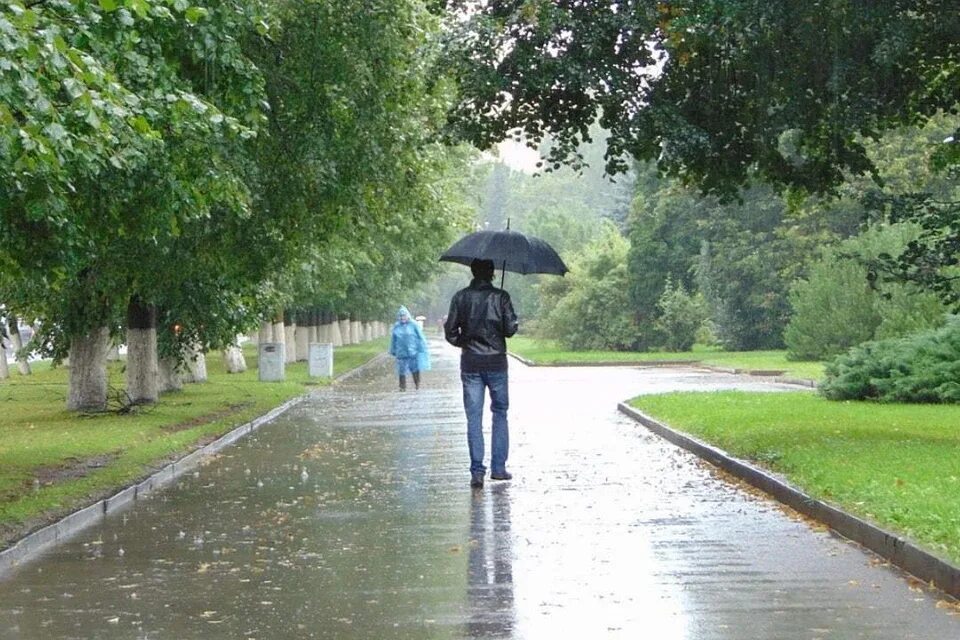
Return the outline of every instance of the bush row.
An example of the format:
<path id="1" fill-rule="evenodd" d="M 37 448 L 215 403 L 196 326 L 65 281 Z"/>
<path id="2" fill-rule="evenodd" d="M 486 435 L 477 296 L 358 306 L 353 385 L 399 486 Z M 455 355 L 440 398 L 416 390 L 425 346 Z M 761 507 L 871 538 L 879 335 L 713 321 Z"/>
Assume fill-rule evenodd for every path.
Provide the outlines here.
<path id="1" fill-rule="evenodd" d="M 824 378 L 819 388 L 822 395 L 832 400 L 851 400 L 874 399 L 887 402 L 946 403 L 960 403 L 960 318 L 954 317 L 941 329 L 926 331 L 904 337 L 868 342 L 853 348 L 847 353 L 838 357 L 827 365 Z"/>

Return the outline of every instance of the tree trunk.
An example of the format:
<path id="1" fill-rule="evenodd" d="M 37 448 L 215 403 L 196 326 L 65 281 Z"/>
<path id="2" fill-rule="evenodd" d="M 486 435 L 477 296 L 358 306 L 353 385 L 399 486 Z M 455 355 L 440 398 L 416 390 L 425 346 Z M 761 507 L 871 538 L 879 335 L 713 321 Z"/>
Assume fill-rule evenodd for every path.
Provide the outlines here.
<path id="1" fill-rule="evenodd" d="M 261 323 L 259 332 L 257 336 L 257 344 L 264 343 L 272 343 L 274 340 L 272 323 L 263 320 Z"/>
<path id="2" fill-rule="evenodd" d="M 324 324 L 327 320 L 327 314 L 322 311 L 315 311 L 310 314 L 310 342 L 330 342 L 324 331 Z"/>
<path id="3" fill-rule="evenodd" d="M 239 346 L 232 345 L 225 348 L 223 352 L 224 365 L 228 374 L 241 373 L 247 370 L 247 366 L 243 352 Z"/>
<path id="4" fill-rule="evenodd" d="M 159 387 L 160 393 L 164 393 L 182 390 L 183 382 L 177 360 L 174 358 L 162 358 L 159 362 Z"/>
<path id="5" fill-rule="evenodd" d="M 309 334 L 313 328 L 303 323 L 304 318 L 301 318 L 301 323 L 297 324 L 294 337 L 296 361 L 305 361 L 308 357 Z"/>
<path id="6" fill-rule="evenodd" d="M 184 376 L 184 381 L 190 383 L 204 383 L 208 381 L 208 377 L 205 356 L 199 346 L 194 348 L 187 362 L 186 366 L 187 370 Z"/>
<path id="7" fill-rule="evenodd" d="M 70 411 L 102 411 L 106 409 L 107 395 L 107 380 L 106 357 L 109 346 L 109 330 L 105 327 L 100 327 L 83 336 L 72 336 L 69 354 L 70 364 L 69 373 L 67 407 Z"/>
<path id="8" fill-rule="evenodd" d="M 286 345 L 285 358 L 285 363 L 294 363 L 298 361 L 298 352 L 296 340 L 297 329 L 298 325 L 291 320 L 292 324 L 284 324 L 284 341 Z"/>
<path id="9" fill-rule="evenodd" d="M 139 298 L 135 297 L 128 303 L 127 316 L 127 350 L 126 381 L 127 393 L 134 404 L 154 404 L 159 398 L 159 371 L 157 347 L 157 310 L 155 306 L 143 303 Z"/>
<path id="10" fill-rule="evenodd" d="M 286 344 L 285 339 L 285 333 L 283 312 L 282 311 L 274 318 L 273 327 L 273 343 Z"/>
<path id="11" fill-rule="evenodd" d="M 363 339 L 361 327 L 361 323 L 357 320 L 353 320 L 350 324 L 351 343 L 356 344 L 361 343 Z"/>
<path id="12" fill-rule="evenodd" d="M 330 327 L 331 341 L 335 348 L 344 345 L 343 337 L 340 324 L 334 315 L 330 321 Z"/>
<path id="13" fill-rule="evenodd" d="M 5 341 L 2 337 L 2 332 L 0 332 L 0 381 L 9 378 L 9 369 L 6 351 L 6 346 Z"/>
<path id="14" fill-rule="evenodd" d="M 341 337 L 343 344 L 346 345 L 352 344 L 351 325 L 349 318 L 344 319 L 339 321 L 339 325 Z"/>
<path id="15" fill-rule="evenodd" d="M 314 328 L 315 338 L 312 342 L 321 343 L 327 343 L 331 342 L 330 336 L 329 325 L 325 323 L 325 319 L 321 317 L 321 319 L 317 321 L 318 325 Z"/>
<path id="16" fill-rule="evenodd" d="M 31 368 L 27 356 L 20 353 L 24 345 L 19 330 L 19 324 L 16 316 L 10 316 L 8 320 L 9 337 L 11 341 L 14 351 L 15 359 L 17 363 L 18 370 L 21 375 L 31 375 Z"/>

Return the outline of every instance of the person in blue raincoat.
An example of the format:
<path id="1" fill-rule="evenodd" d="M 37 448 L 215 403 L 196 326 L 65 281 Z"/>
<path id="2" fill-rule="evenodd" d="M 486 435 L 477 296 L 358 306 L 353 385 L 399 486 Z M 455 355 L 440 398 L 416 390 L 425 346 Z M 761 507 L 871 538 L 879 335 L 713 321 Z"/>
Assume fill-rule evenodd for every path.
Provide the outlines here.
<path id="1" fill-rule="evenodd" d="M 397 319 L 392 329 L 391 336 L 390 352 L 396 359 L 396 369 L 399 380 L 399 390 L 406 391 L 406 375 L 409 371 L 412 376 L 415 388 L 419 389 L 420 381 L 420 372 L 430 370 L 430 363 L 428 347 L 425 337 L 418 323 L 412 320 L 409 312 L 406 307 L 401 306 L 397 313 Z"/>

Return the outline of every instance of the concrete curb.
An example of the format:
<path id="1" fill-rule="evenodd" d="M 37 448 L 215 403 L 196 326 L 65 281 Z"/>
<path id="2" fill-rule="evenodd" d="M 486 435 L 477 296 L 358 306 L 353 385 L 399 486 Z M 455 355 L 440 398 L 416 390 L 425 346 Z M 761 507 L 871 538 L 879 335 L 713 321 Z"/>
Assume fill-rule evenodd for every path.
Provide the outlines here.
<path id="1" fill-rule="evenodd" d="M 706 461 L 743 480 L 797 511 L 826 525 L 839 535 L 862 545 L 917 578 L 956 598 L 960 598 L 960 569 L 916 546 L 912 542 L 806 494 L 767 472 L 731 456 L 724 451 L 673 429 L 625 403 L 619 403 L 618 409 L 668 441 L 695 454 Z"/>
<path id="2" fill-rule="evenodd" d="M 508 356 L 509 356 L 517 360 L 527 366 L 533 367 L 537 366 L 541 366 L 543 365 L 538 365 L 533 361 L 525 358 L 513 352 L 508 351 Z"/>
<path id="3" fill-rule="evenodd" d="M 310 397 L 317 390 L 311 390 L 234 429 L 212 442 L 163 467 L 142 481 L 70 514 L 58 521 L 25 536 L 8 548 L 0 552 L 0 577 L 59 543 L 63 542 L 88 527 L 99 522 L 105 517 L 147 496 L 200 465 L 204 459 L 221 451 Z M 358 367 L 335 377 L 332 383 L 338 383 L 381 361 L 388 354 L 379 354 Z"/>
<path id="4" fill-rule="evenodd" d="M 704 368 L 699 361 L 684 360 L 616 361 L 605 361 L 574 363 L 540 363 L 530 360 L 508 350 L 508 355 L 528 366 L 535 367 L 639 367 L 648 368 L 682 366 L 692 366 L 700 368 Z"/>
<path id="5" fill-rule="evenodd" d="M 338 384 L 355 376 L 378 364 L 383 360 L 389 357 L 389 353 L 384 352 L 373 357 L 369 360 L 357 367 L 334 378 L 332 382 L 334 384 Z"/>
<path id="6" fill-rule="evenodd" d="M 309 393 L 288 401 L 261 416 L 234 429 L 212 442 L 163 467 L 137 484 L 126 488 L 111 496 L 100 500 L 22 538 L 10 547 L 0 552 L 0 576 L 13 569 L 53 546 L 68 539 L 88 527 L 100 521 L 109 514 L 128 506 L 135 501 L 142 499 L 200 465 L 203 459 L 217 453 L 306 399 Z"/>
<path id="7" fill-rule="evenodd" d="M 818 383 L 814 380 L 785 377 L 781 375 L 782 371 L 772 371 L 741 369 L 708 365 L 696 360 L 663 360 L 641 361 L 605 361 L 589 363 L 538 363 L 523 357 L 513 352 L 508 352 L 508 355 L 530 367 L 640 367 L 645 368 L 668 367 L 698 368 L 720 373 L 747 375 L 766 378 L 774 382 L 816 388 Z"/>

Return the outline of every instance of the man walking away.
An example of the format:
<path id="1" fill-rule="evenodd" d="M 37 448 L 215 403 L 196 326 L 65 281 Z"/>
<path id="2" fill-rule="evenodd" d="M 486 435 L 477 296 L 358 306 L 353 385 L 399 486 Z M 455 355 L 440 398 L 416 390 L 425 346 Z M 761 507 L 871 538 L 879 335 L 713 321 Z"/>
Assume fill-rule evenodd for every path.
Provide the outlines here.
<path id="1" fill-rule="evenodd" d="M 518 329 L 518 321 L 508 293 L 493 286 L 494 266 L 493 261 L 476 259 L 470 264 L 473 278 L 469 286 L 457 292 L 452 298 L 447 319 L 444 325 L 445 338 L 451 344 L 461 349 L 461 376 L 470 457 L 471 487 L 482 488 L 485 474 L 482 417 L 486 389 L 490 392 L 492 419 L 491 440 L 491 478 L 495 480 L 509 480 L 512 476 L 506 469 L 509 445 L 507 412 L 509 404 L 506 338 L 513 336 Z"/>

